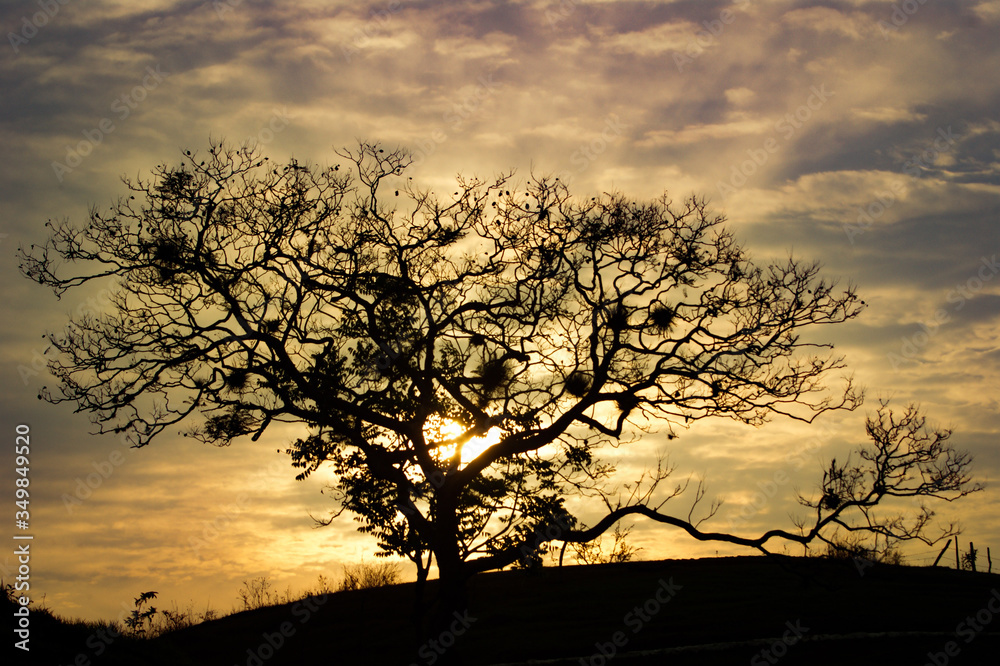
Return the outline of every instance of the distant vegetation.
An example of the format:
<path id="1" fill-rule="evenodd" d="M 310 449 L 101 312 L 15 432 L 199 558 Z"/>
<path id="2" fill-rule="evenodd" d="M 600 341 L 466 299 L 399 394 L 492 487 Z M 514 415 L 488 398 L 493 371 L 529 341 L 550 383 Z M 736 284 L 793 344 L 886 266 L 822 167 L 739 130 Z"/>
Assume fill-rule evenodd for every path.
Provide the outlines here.
<path id="1" fill-rule="evenodd" d="M 386 562 L 375 564 L 363 563 L 345 566 L 343 578 L 336 583 L 320 573 L 315 586 L 295 595 L 288 586 L 283 593 L 276 591 L 274 584 L 266 575 L 244 580 L 237 594 L 239 603 L 228 614 L 206 606 L 204 610 L 197 610 L 191 601 L 183 611 L 174 600 L 170 609 L 158 608 L 152 605 L 158 593 L 154 591 L 141 592 L 135 599 L 133 610 L 121 620 L 105 620 L 91 621 L 60 616 L 42 602 L 30 606 L 33 622 L 64 626 L 77 631 L 82 635 L 106 636 L 109 643 L 120 638 L 135 640 L 151 639 L 176 631 L 241 612 L 292 603 L 309 598 L 339 592 L 388 586 L 401 583 L 401 571 L 398 563 Z M 11 583 L 0 581 L 4 594 L 4 604 L 11 607 L 17 603 L 18 594 Z"/>

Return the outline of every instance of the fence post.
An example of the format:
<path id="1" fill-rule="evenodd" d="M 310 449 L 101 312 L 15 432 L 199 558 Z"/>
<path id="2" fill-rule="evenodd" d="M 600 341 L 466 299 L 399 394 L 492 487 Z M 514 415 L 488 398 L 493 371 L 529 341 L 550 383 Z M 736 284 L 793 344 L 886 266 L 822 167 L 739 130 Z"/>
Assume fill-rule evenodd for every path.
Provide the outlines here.
<path id="1" fill-rule="evenodd" d="M 959 546 L 957 538 L 955 540 L 956 566 L 956 570 L 960 570 L 962 569 L 961 565 L 960 556 Z"/>
<path id="2" fill-rule="evenodd" d="M 942 549 L 932 565 L 932 567 L 936 567 L 950 545 L 952 540 L 950 538 Z"/>
<path id="3" fill-rule="evenodd" d="M 987 555 L 988 569 L 988 573 L 992 573 L 992 563 L 991 558 L 990 549 L 991 548 L 987 547 Z"/>

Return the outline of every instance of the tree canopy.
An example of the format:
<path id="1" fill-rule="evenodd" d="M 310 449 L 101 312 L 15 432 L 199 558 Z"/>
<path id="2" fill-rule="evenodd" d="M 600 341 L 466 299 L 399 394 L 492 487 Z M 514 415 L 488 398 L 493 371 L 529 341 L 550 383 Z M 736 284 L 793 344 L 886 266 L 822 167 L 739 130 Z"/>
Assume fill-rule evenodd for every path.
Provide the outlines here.
<path id="1" fill-rule="evenodd" d="M 924 528 L 874 516 L 873 506 L 887 496 L 960 496 L 971 491 L 967 458 L 927 431 L 914 410 L 895 420 L 885 406 L 868 424 L 873 446 L 856 462 L 830 466 L 816 499 L 802 498 L 816 518 L 797 532 L 775 530 L 754 538 L 704 532 L 698 526 L 719 507 L 714 502 L 698 520 L 663 513 L 663 505 L 687 486 L 662 484 L 673 468 L 661 463 L 623 495 L 608 485 L 615 467 L 599 457 L 604 446 L 643 446 L 643 434 L 657 429 L 671 439 L 696 420 L 722 416 L 758 427 L 776 416 L 809 421 L 830 410 L 855 409 L 863 399 L 831 345 L 816 343 L 813 329 L 850 320 L 865 308 L 854 290 L 821 277 L 819 264 L 794 260 L 755 264 L 702 199 L 635 201 L 616 193 L 576 199 L 558 178 L 458 177 L 455 189 L 440 194 L 421 189 L 406 175 L 410 154 L 369 143 L 338 153 L 344 165 L 275 164 L 253 147 L 212 143 L 205 154 L 186 152 L 179 166 L 158 165 L 149 180 L 124 181 L 131 192 L 106 210 L 93 208 L 86 225 L 54 224 L 48 244 L 22 251 L 22 272 L 59 294 L 96 279 L 115 282 L 110 312 L 78 318 L 66 332 L 48 336 L 59 354 L 50 367 L 60 383 L 39 396 L 52 402 L 70 401 L 91 414 L 100 432 L 125 432 L 134 446 L 144 446 L 169 427 L 184 425 L 189 436 L 217 445 L 261 437 L 274 422 L 302 423 L 307 430 L 287 449 L 302 479 L 325 464 L 336 472 L 335 498 L 387 552 L 411 556 L 424 576 L 433 554 L 444 581 L 532 559 L 548 541 L 589 542 L 626 515 L 639 514 L 683 529 L 696 538 L 722 540 L 763 549 L 772 538 L 806 542 L 839 525 L 909 538 L 922 537 Z M 606 508 L 605 518 L 588 528 L 565 507 L 569 496 L 584 496 Z M 861 511 L 862 524 L 847 521 L 850 511 Z"/>

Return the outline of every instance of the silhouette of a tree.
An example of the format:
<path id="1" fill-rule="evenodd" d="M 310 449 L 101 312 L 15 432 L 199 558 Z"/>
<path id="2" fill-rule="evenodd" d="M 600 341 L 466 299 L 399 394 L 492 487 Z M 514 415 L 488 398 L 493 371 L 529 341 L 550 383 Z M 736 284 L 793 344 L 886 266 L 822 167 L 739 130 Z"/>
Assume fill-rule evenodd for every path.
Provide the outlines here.
<path id="1" fill-rule="evenodd" d="M 935 513 L 925 503 L 930 498 L 951 501 L 982 489 L 982 484 L 973 483 L 970 473 L 972 459 L 969 454 L 954 449 L 949 442 L 952 432 L 946 429 L 930 428 L 915 406 L 909 405 L 901 415 L 894 414 L 882 400 L 877 413 L 866 420 L 866 429 L 871 443 L 858 448 L 858 462 L 838 463 L 832 460 L 820 486 L 818 500 L 799 496 L 799 503 L 813 511 L 814 519 L 810 526 L 803 520 L 799 522 L 805 540 L 817 537 L 834 549 L 843 548 L 842 542 L 833 536 L 842 530 L 851 537 L 847 541 L 853 548 L 866 550 L 875 559 L 884 559 L 892 554 L 899 541 L 918 540 L 929 545 L 958 535 L 960 531 L 955 523 L 948 524 L 934 537 L 927 532 Z M 890 509 L 893 498 L 913 498 L 918 504 L 916 515 Z"/>
<path id="2" fill-rule="evenodd" d="M 110 313 L 79 318 L 64 333 L 47 336 L 59 354 L 50 366 L 60 385 L 39 395 L 54 403 L 69 401 L 91 414 L 99 432 L 123 432 L 137 448 L 183 420 L 191 437 L 222 446 L 242 436 L 257 440 L 274 422 L 302 423 L 309 431 L 288 449 L 302 479 L 325 463 L 337 474 L 334 495 L 386 552 L 408 555 L 425 577 L 434 556 L 446 602 L 457 603 L 469 575 L 537 558 L 551 541 L 586 543 L 635 513 L 682 529 L 694 537 L 765 549 L 771 538 L 807 542 L 857 509 L 870 521 L 863 529 L 893 531 L 898 525 L 875 520 L 870 511 L 883 497 L 964 493 L 968 458 L 955 456 L 941 438 L 912 457 L 899 459 L 899 429 L 875 430 L 872 475 L 834 464 L 824 478 L 815 523 L 795 534 L 776 529 L 754 538 L 700 531 L 700 523 L 718 509 L 716 502 L 694 518 L 705 489 L 699 485 L 691 511 L 678 517 L 662 510 L 687 484 L 661 489 L 673 468 L 662 463 L 622 491 L 612 484 L 614 467 L 597 457 L 603 445 L 638 444 L 637 434 L 659 426 L 668 438 L 702 418 L 725 417 L 758 427 L 776 415 L 809 422 L 826 411 L 857 408 L 863 397 L 848 377 L 836 391 L 823 386 L 829 375 L 845 366 L 829 346 L 802 339 L 801 332 L 850 320 L 864 307 L 854 291 L 819 277 L 819 265 L 795 261 L 756 265 L 700 199 L 637 203 L 615 193 L 577 201 L 559 179 L 537 178 L 518 186 L 507 173 L 490 180 L 458 177 L 456 190 L 443 196 L 419 189 L 404 174 L 410 155 L 371 144 L 340 153 L 349 168 L 273 164 L 252 148 L 212 144 L 205 156 L 187 152 L 180 166 L 158 165 L 151 180 L 124 181 L 132 193 L 105 211 L 94 209 L 84 227 L 56 223 L 47 244 L 21 252 L 23 273 L 57 293 L 103 278 L 116 284 Z M 569 496 L 590 497 L 606 508 L 604 517 L 585 530 L 564 504 Z M 472 455 L 473 439 L 495 433 L 497 442 Z"/>

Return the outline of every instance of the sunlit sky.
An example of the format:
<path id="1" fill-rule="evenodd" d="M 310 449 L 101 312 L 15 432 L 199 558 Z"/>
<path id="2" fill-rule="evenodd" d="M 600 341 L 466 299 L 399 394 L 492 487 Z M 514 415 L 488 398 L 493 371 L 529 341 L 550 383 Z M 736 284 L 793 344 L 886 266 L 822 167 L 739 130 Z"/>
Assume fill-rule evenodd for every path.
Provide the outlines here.
<path id="1" fill-rule="evenodd" d="M 243 580 L 266 574 L 281 589 L 299 590 L 346 564 L 371 559 L 376 545 L 346 516 L 327 528 L 312 528 L 334 505 L 321 491 L 328 474 L 297 482 L 284 450 L 296 429 L 271 429 L 264 439 L 217 450 L 168 433 L 148 447 L 133 451 L 111 437 L 91 436 L 88 417 L 35 399 L 52 379 L 42 367 L 43 333 L 64 327 L 69 316 L 100 304 L 71 290 L 62 300 L 18 275 L 15 251 L 45 238 L 47 219 L 85 221 L 90 205 L 107 205 L 124 191 L 119 177 L 145 175 L 157 164 L 179 162 L 182 150 L 207 148 L 209 138 L 257 139 L 271 159 L 336 163 L 335 150 L 367 139 L 410 148 L 417 161 L 410 174 L 424 187 L 445 187 L 458 174 L 489 176 L 505 169 L 561 175 L 581 197 L 615 189 L 634 197 L 705 195 L 758 260 L 795 256 L 824 263 L 825 273 L 855 283 L 869 307 L 856 321 L 824 331 L 869 391 L 865 409 L 823 419 L 809 430 L 778 420 L 758 431 L 724 421 L 702 422 L 673 441 L 655 433 L 608 454 L 629 477 L 668 452 L 680 478 L 705 477 L 709 496 L 727 500 L 712 525 L 722 531 L 777 473 L 789 475 L 736 531 L 750 536 L 770 527 L 793 528 L 796 490 L 813 491 L 825 462 L 864 440 L 864 413 L 880 397 L 919 402 L 932 421 L 955 428 L 954 442 L 976 456 L 977 479 L 989 483 L 1000 475 L 1000 347 L 997 328 L 1000 290 L 1000 1 L 757 1 L 617 2 L 613 1 L 405 2 L 78 0 L 69 3 L 3 2 L 0 17 L 7 43 L 0 47 L 0 220 L 2 423 L 12 445 L 16 422 L 31 425 L 32 593 L 62 615 L 112 618 L 141 591 L 157 590 L 164 601 L 230 610 Z M 962 544 L 1000 548 L 994 487 L 966 501 L 941 507 L 940 517 L 963 522 Z M 669 528 L 638 521 L 631 536 L 645 559 L 747 552 L 694 541 Z M 911 562 L 932 561 L 935 549 L 914 547 Z M 13 454 L 0 471 L 6 488 L 13 487 Z M 13 558 L 9 548 L 0 557 L 9 581 Z M 689 501 L 681 497 L 672 509 L 686 516 Z M 802 465 L 784 462 L 789 452 L 801 453 Z"/>

